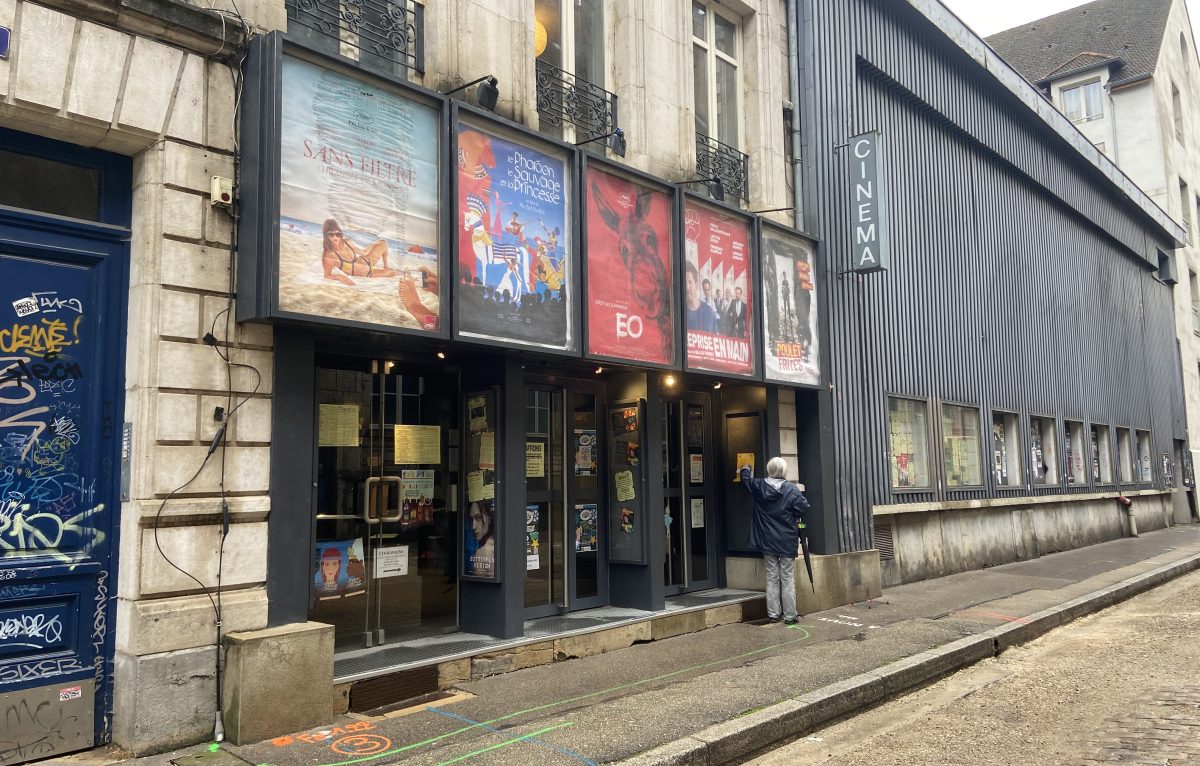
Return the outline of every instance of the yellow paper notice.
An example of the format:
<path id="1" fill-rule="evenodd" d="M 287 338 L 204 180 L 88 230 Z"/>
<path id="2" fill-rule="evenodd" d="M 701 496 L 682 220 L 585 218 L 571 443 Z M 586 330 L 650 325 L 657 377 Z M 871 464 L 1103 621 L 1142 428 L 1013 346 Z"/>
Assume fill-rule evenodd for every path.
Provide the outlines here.
<path id="1" fill-rule="evenodd" d="M 495 470 L 495 432 L 485 432 L 480 435 L 480 454 L 478 467 L 481 469 Z"/>
<path id="2" fill-rule="evenodd" d="M 359 406 L 355 404 L 319 404 L 318 447 L 359 447 Z"/>
<path id="3" fill-rule="evenodd" d="M 483 492 L 483 477 L 481 471 L 475 471 L 467 473 L 467 486 L 468 502 L 477 502 L 484 499 Z"/>
<path id="4" fill-rule="evenodd" d="M 614 476 L 617 499 L 618 502 L 627 502 L 633 500 L 635 497 L 634 479 L 631 471 L 627 470 L 618 472 Z"/>
<path id="5" fill-rule="evenodd" d="M 441 464 L 440 426 L 405 425 L 394 425 L 394 452 L 396 464 Z"/>
<path id="6" fill-rule="evenodd" d="M 541 442 L 527 442 L 526 447 L 526 474 L 527 478 L 541 478 L 545 477 L 545 444 Z"/>
<path id="7" fill-rule="evenodd" d="M 749 466 L 752 476 L 755 468 L 755 453 L 737 453 L 736 470 L 734 481 L 739 483 L 740 479 L 740 471 L 742 467 Z"/>

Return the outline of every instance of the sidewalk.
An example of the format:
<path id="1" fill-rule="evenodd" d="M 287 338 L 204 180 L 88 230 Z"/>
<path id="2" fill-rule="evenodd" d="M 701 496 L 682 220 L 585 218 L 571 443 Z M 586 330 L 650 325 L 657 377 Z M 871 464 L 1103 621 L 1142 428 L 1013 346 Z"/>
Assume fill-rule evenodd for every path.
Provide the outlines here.
<path id="1" fill-rule="evenodd" d="M 174 761 L 191 766 L 382 764 L 593 764 L 617 762 L 640 764 L 723 764 L 936 678 L 1042 634 L 1057 625 L 1098 610 L 1200 567 L 1200 526 L 1183 526 L 1024 562 L 888 589 L 878 601 L 803 616 L 800 626 L 734 624 L 594 656 L 517 671 L 460 685 L 463 695 L 381 717 L 345 715 L 332 728 L 295 734 L 267 742 L 210 753 L 207 746 L 127 762 L 139 766 L 163 766 Z M 78 762 L 95 763 L 93 753 Z"/>

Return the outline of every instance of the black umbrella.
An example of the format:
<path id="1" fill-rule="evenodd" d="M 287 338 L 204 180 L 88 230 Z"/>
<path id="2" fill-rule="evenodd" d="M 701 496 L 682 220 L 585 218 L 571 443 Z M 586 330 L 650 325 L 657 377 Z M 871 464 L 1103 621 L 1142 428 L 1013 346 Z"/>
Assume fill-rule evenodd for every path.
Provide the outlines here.
<path id="1" fill-rule="evenodd" d="M 808 577 L 814 594 L 815 594 L 815 582 L 813 578 L 813 573 L 809 547 L 809 542 L 806 524 L 802 522 L 798 524 L 798 531 L 800 544 Z"/>

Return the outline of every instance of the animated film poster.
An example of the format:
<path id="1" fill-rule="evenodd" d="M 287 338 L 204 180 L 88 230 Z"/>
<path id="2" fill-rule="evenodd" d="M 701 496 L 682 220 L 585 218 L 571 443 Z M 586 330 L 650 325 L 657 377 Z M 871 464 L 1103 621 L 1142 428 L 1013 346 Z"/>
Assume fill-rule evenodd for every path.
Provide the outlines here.
<path id="1" fill-rule="evenodd" d="M 814 386 L 820 383 L 818 312 L 815 284 L 815 252 L 812 245 L 801 239 L 785 235 L 765 226 L 762 233 L 763 299 L 765 323 L 765 369 L 768 380 Z"/>
<path id="2" fill-rule="evenodd" d="M 752 374 L 754 370 L 752 357 L 753 327 L 751 242 L 750 227 L 746 221 L 688 201 L 684 208 L 685 236 L 685 261 L 684 265 L 687 362 L 689 368 L 736 374 Z"/>
<path id="3" fill-rule="evenodd" d="M 491 339 L 559 350 L 575 350 L 571 308 L 577 291 L 577 277 L 572 273 L 567 204 L 570 192 L 566 161 L 466 124 L 458 125 L 458 182 L 456 231 L 458 238 L 457 290 L 458 332 L 461 336 Z"/>
<path id="4" fill-rule="evenodd" d="M 588 354 L 667 365 L 675 364 L 673 279 L 672 272 L 671 197 L 666 193 L 590 167 L 586 181 L 587 209 L 587 290 Z"/>
<path id="5" fill-rule="evenodd" d="M 279 267 L 278 294 L 280 310 L 434 333 L 442 328 L 438 242 L 438 170 L 440 114 L 436 109 L 296 58 L 283 58 Z"/>
<path id="6" fill-rule="evenodd" d="M 357 595 L 366 591 L 366 569 L 362 539 L 347 540 L 316 543 L 315 555 L 314 589 L 317 600 L 326 600 Z"/>

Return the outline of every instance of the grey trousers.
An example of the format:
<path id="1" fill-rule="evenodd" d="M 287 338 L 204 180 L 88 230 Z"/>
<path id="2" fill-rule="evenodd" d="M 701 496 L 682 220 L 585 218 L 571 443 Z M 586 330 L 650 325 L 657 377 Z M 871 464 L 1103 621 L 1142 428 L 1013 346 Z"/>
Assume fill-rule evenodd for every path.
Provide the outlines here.
<path id="1" fill-rule="evenodd" d="M 763 554 L 766 568 L 766 595 L 768 616 L 777 619 L 781 617 L 781 609 L 780 598 L 782 593 L 782 618 L 787 619 L 797 619 L 796 592 L 794 578 L 796 558 Z"/>

